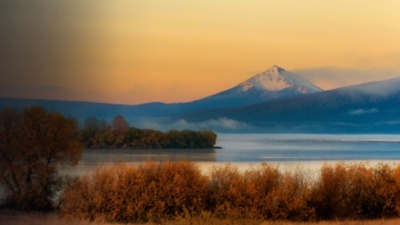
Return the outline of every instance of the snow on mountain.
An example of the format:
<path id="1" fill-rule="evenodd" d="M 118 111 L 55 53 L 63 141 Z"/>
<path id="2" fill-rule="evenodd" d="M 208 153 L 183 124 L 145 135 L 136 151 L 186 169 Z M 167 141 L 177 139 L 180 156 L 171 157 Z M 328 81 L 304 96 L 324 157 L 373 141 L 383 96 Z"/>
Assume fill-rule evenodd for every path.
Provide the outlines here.
<path id="1" fill-rule="evenodd" d="M 314 93 L 323 90 L 308 81 L 275 65 L 274 66 L 263 72 L 256 75 L 248 80 L 244 82 L 239 85 L 243 91 L 247 91 L 253 89 L 263 90 L 268 92 L 279 91 L 290 88 L 296 90 L 300 93 L 306 94 L 307 93 Z"/>
<path id="2" fill-rule="evenodd" d="M 289 97 L 275 99 L 241 107 L 234 107 L 215 110 L 202 111 L 196 112 L 179 117 L 178 119 L 187 121 L 189 123 L 200 123 L 221 118 L 225 118 L 254 127 L 256 132 L 287 132 L 310 133 L 384 133 L 400 133 L 400 106 L 400 78 L 367 83 L 351 86 L 310 94 L 300 94 Z"/>
<path id="3" fill-rule="evenodd" d="M 276 99 L 322 91 L 323 90 L 308 81 L 295 74 L 289 72 L 277 66 L 273 66 L 267 70 L 256 75 L 234 87 L 213 95 L 189 103 L 190 109 L 209 109 L 229 107 L 234 107 L 255 104 Z"/>
<path id="4" fill-rule="evenodd" d="M 143 118 L 160 118 L 164 119 L 172 115 L 177 115 L 199 111 L 237 107 L 263 103 L 273 100 L 286 98 L 321 91 L 321 89 L 304 79 L 277 66 L 273 66 L 264 72 L 258 74 L 244 82 L 238 85 L 213 95 L 190 102 L 165 104 L 163 103 L 150 103 L 130 106 L 83 102 L 56 101 L 33 99 L 20 99 L 0 98 L 0 109 L 6 107 L 15 107 L 22 108 L 34 105 L 40 105 L 51 111 L 60 112 L 68 116 L 72 116 L 81 120 L 91 116 L 110 119 L 119 114 L 123 115 L 132 123 L 143 121 Z"/>

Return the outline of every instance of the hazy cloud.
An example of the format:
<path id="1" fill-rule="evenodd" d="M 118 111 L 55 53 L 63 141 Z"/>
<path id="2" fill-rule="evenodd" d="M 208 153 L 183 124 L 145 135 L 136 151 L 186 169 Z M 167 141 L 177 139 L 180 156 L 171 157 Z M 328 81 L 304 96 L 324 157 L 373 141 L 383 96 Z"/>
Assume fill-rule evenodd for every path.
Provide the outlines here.
<path id="1" fill-rule="evenodd" d="M 199 122 L 192 122 L 182 119 L 177 121 L 171 122 L 166 122 L 161 119 L 146 119 L 138 121 L 132 121 L 132 125 L 137 126 L 143 128 L 148 128 L 162 130 L 166 131 L 167 130 L 175 129 L 180 130 L 184 129 L 197 130 L 208 130 L 206 129 L 215 130 L 221 130 L 234 131 L 246 129 L 251 128 L 247 124 L 242 122 L 227 118 L 220 118 Z"/>
<path id="2" fill-rule="evenodd" d="M 350 115 L 359 115 L 366 114 L 375 113 L 379 112 L 379 110 L 375 108 L 371 108 L 373 109 L 360 109 L 354 110 L 350 112 Z"/>
<path id="3" fill-rule="evenodd" d="M 354 87 L 350 89 L 340 90 L 346 94 L 355 97 L 362 97 L 362 95 L 371 95 L 375 97 L 385 97 L 389 96 L 398 92 L 400 85 L 400 78 L 394 78 L 396 79 L 392 79 L 385 82 L 378 82 L 368 83 L 363 85 L 359 85 Z"/>
<path id="4" fill-rule="evenodd" d="M 210 120 L 204 122 L 196 123 L 188 123 L 189 125 L 199 127 L 206 129 L 215 128 L 220 128 L 232 130 L 236 130 L 244 128 L 248 127 L 247 126 L 246 124 L 232 119 L 226 118 L 220 118 L 216 119 Z"/>
<path id="5" fill-rule="evenodd" d="M 142 103 L 150 101 L 189 101 L 227 89 L 275 63 L 298 68 L 302 65 L 348 65 L 360 68 L 398 68 L 400 59 L 396 26 L 386 29 L 391 24 L 380 18 L 392 19 L 391 25 L 398 24 L 398 14 L 392 4 L 367 3 L 374 13 L 352 7 L 359 3 L 327 4 L 339 8 L 320 14 L 326 3 L 322 3 L 311 10 L 299 10 L 298 5 L 284 4 L 279 1 L 236 2 L 228 6 L 226 2 L 202 1 L 164 1 L 60 0 L 0 0 L 0 85 L 10 87 L 29 86 L 30 90 L 18 93 L 12 97 L 27 93 L 24 97 L 29 97 L 35 87 L 52 86 L 99 92 L 108 96 L 107 102 Z M 295 71 L 324 89 L 329 89 L 399 76 L 399 71 L 348 70 L 332 68 L 312 68 Z M 339 20 L 331 20 L 342 6 L 348 14 Z M 274 5 L 274 11 L 266 14 L 263 6 Z M 353 18 L 359 18 L 360 26 L 354 31 Z M 282 16 L 281 10 L 288 10 L 295 13 L 285 13 L 286 19 L 276 20 Z M 51 95 L 39 97 L 53 98 L 60 92 L 52 90 Z M 367 20 L 361 14 L 353 14 L 352 10 L 370 15 Z M 320 15 L 319 19 L 308 20 L 313 13 Z M 328 24 L 319 21 L 335 21 L 334 28 Z M 64 98 L 67 92 L 63 91 L 57 98 Z M 76 100 L 93 98 L 81 95 Z M 375 22 L 370 24 L 371 16 L 377 16 Z M 359 62 L 348 62 L 358 58 L 364 56 Z M 287 28 L 283 39 L 282 27 Z M 359 54 L 351 49 L 362 49 Z M 375 6 L 384 7 L 375 12 Z M 308 48 L 317 42 L 317 48 Z M 343 52 L 350 55 L 342 58 Z M 95 98 L 97 102 L 105 98 Z"/>
<path id="6" fill-rule="evenodd" d="M 181 120 L 174 122 L 171 126 L 176 128 L 179 129 L 198 129 L 202 130 L 206 129 L 227 130 L 238 130 L 248 128 L 248 125 L 244 123 L 232 119 L 226 118 L 217 118 L 219 119 L 214 119 L 206 121 L 200 122 L 189 122 L 185 120 Z"/>
<path id="7" fill-rule="evenodd" d="M 331 67 L 327 67 L 325 68 L 314 68 L 304 69 L 293 71 L 298 74 L 314 83 L 318 86 L 326 90 L 347 86 L 355 85 L 364 83 L 389 79 L 397 77 L 400 77 L 400 70 L 392 69 L 375 69 L 367 70 L 347 69 L 343 69 Z"/>

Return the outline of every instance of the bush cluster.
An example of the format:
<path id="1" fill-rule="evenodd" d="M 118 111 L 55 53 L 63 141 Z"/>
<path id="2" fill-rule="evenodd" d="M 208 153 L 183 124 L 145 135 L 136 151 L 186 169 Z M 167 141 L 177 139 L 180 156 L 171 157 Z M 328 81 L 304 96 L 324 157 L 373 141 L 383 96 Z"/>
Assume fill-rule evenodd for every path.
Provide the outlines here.
<path id="1" fill-rule="evenodd" d="M 234 167 L 227 165 L 223 167 L 214 168 L 209 175 L 204 175 L 196 165 L 188 162 L 167 162 L 165 163 L 144 163 L 137 167 L 130 167 L 123 165 L 108 168 L 80 178 L 73 182 L 66 188 L 62 197 L 62 214 L 66 216 L 92 220 L 103 220 L 111 222 L 134 222 L 159 221 L 185 217 L 201 217 L 225 219 L 280 220 L 306 221 L 315 220 L 348 219 L 366 219 L 396 217 L 400 215 L 400 166 L 393 168 L 386 165 L 380 165 L 372 169 L 362 164 L 354 165 L 337 164 L 333 167 L 322 167 L 319 178 L 309 179 L 300 170 L 290 173 L 281 173 L 278 168 L 265 164 L 258 168 L 240 172 Z"/>
<path id="2" fill-rule="evenodd" d="M 70 184 L 65 190 L 65 193 L 62 199 L 63 205 L 63 214 L 91 220 L 98 219 L 103 219 L 108 221 L 131 222 L 129 221 L 141 222 L 151 220 L 170 219 L 187 211 L 192 214 L 202 211 L 205 203 L 206 196 L 207 178 L 201 174 L 199 169 L 195 165 L 188 162 L 183 162 L 175 163 L 167 162 L 162 164 L 156 163 L 146 163 L 134 168 L 123 165 L 116 167 L 112 167 L 97 172 L 92 175 L 83 177 Z"/>
<path id="3" fill-rule="evenodd" d="M 120 148 L 149 149 L 172 148 L 211 148 L 215 145 L 217 136 L 214 132 L 206 130 L 204 131 L 197 131 L 185 130 L 181 131 L 173 130 L 166 132 L 162 132 L 157 130 L 145 129 L 141 129 L 133 127 L 129 127 L 126 131 L 122 132 L 115 131 L 110 127 L 105 127 L 104 129 L 88 127 L 90 128 L 85 128 L 80 131 L 80 139 L 86 148 Z"/>
<path id="4" fill-rule="evenodd" d="M 387 165 L 382 164 L 374 168 L 368 168 L 362 164 L 347 166 L 344 164 L 339 164 L 334 167 L 325 167 L 321 169 L 321 174 L 320 178 L 314 187 L 310 200 L 310 205 L 315 208 L 318 218 L 327 220 L 332 219 L 366 219 L 396 217 L 400 215 L 400 165 L 393 169 Z"/>

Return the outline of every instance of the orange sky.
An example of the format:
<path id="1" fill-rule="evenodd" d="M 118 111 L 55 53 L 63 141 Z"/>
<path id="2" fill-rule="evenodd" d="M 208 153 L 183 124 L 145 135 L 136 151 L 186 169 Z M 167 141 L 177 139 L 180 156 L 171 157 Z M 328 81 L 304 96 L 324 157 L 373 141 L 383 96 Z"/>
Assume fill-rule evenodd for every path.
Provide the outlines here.
<path id="1" fill-rule="evenodd" d="M 58 1 L 38 0 L 0 1 L 0 28 L 2 32 L 0 47 L 5 50 L 1 52 L 0 96 L 29 97 L 94 101 L 133 104 L 152 101 L 175 102 L 187 101 L 213 94 L 235 85 L 275 64 L 291 71 L 299 71 L 304 76 L 324 88 L 330 89 L 340 86 L 400 76 L 400 1 L 392 0 L 373 1 L 369 0 L 336 1 L 300 0 L 243 0 L 227 1 L 147 0 L 143 1 L 113 0 Z"/>

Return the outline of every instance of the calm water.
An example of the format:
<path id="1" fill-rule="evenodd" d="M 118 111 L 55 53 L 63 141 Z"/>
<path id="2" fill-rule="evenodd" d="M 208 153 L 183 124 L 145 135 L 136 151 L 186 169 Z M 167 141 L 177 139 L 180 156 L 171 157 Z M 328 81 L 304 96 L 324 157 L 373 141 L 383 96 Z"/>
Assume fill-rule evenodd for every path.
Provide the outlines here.
<path id="1" fill-rule="evenodd" d="M 336 161 L 351 160 L 400 160 L 400 135 L 325 135 L 303 134 L 260 134 L 250 135 L 252 134 L 236 135 L 221 135 L 218 144 L 225 148 L 217 151 L 216 157 L 216 161 L 225 162 L 250 162 L 271 161 L 275 162 L 290 161 L 328 161 L 332 160 Z"/>
<path id="2" fill-rule="evenodd" d="M 400 161 L 400 135 L 326 135 L 304 134 L 220 134 L 218 137 L 217 146 L 221 146 L 223 149 L 207 150 L 193 150 L 189 149 L 179 150 L 139 150 L 117 149 L 105 149 L 101 150 L 91 149 L 85 151 L 79 164 L 74 168 L 69 167 L 62 169 L 62 173 L 74 175 L 79 175 L 86 174 L 93 171 L 97 168 L 123 162 L 129 164 L 136 164 L 147 161 L 186 160 L 197 162 L 199 165 L 207 167 L 228 163 L 236 165 L 256 165 L 262 162 L 277 163 L 281 165 L 299 165 L 303 166 L 316 165 L 322 165 L 322 163 L 334 163 L 338 161 L 360 161 L 385 162 Z"/>

